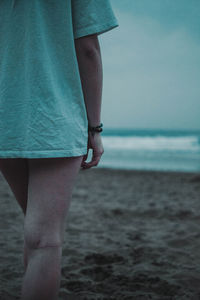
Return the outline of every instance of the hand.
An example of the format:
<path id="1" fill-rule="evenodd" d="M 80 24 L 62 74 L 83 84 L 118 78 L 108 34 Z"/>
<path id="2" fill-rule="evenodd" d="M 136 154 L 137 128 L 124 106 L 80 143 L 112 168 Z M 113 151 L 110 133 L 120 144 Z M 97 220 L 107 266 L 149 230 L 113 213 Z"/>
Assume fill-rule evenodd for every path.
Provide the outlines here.
<path id="1" fill-rule="evenodd" d="M 93 166 L 97 166 L 100 160 L 102 155 L 104 152 L 104 150 L 100 133 L 96 132 L 95 133 L 93 137 L 90 131 L 88 133 L 88 139 L 87 154 L 83 156 L 83 158 L 81 166 L 83 169 L 87 169 L 93 167 Z M 93 149 L 92 158 L 92 159 L 90 162 L 86 163 L 85 161 L 87 160 L 89 149 Z"/>

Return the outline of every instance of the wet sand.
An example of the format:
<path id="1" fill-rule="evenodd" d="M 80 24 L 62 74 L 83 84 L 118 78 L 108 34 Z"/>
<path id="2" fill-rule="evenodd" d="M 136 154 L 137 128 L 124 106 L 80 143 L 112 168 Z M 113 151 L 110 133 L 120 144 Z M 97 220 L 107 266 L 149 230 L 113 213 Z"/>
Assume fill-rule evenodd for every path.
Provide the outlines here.
<path id="1" fill-rule="evenodd" d="M 66 222 L 66 230 L 62 261 L 62 278 L 59 299 L 82 300 L 110 300 L 183 299 L 200 300 L 200 174 L 190 173 L 117 170 L 93 168 L 80 171 L 74 188 L 68 216 Z M 0 197 L 1 201 L 0 218 L 0 300 L 19 299 L 22 279 L 24 273 L 23 262 L 23 225 L 24 217 L 6 181 L 0 172 Z"/>

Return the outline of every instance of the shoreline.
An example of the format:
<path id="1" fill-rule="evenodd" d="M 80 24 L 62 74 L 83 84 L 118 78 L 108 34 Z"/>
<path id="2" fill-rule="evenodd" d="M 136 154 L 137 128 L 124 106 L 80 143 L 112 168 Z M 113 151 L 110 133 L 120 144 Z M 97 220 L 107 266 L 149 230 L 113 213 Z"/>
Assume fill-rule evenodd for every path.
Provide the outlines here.
<path id="1" fill-rule="evenodd" d="M 185 174 L 196 175 L 200 175 L 200 171 L 189 171 L 167 170 L 159 170 L 137 169 L 132 169 L 120 168 L 102 167 L 95 167 L 90 169 L 91 170 L 101 170 L 99 171 L 108 170 L 109 172 L 113 171 L 120 172 L 120 171 L 124 172 L 137 173 L 154 173 L 169 174 L 173 174 L 171 173 L 178 175 Z"/>

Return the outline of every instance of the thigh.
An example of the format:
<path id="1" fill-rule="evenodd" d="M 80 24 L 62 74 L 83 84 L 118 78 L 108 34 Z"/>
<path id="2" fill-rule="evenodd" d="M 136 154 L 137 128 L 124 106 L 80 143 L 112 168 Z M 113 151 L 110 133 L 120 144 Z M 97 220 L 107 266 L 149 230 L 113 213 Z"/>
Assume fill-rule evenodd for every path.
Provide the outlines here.
<path id="1" fill-rule="evenodd" d="M 39 244 L 41 246 L 63 241 L 64 236 L 65 222 L 66 217 L 70 203 L 73 187 L 82 162 L 83 156 L 77 157 L 58 158 L 36 159 L 28 159 L 29 173 L 28 198 L 26 215 L 24 225 L 24 231 L 26 244 L 33 247 Z"/>
<path id="2" fill-rule="evenodd" d="M 16 159 L 11 158 L 8 158 L 4 159 L 0 159 L 0 170 L 3 176 L 6 180 L 12 191 L 18 203 L 22 209 L 25 215 L 26 209 L 27 200 L 28 182 L 28 170 L 27 159 L 15 158 Z"/>

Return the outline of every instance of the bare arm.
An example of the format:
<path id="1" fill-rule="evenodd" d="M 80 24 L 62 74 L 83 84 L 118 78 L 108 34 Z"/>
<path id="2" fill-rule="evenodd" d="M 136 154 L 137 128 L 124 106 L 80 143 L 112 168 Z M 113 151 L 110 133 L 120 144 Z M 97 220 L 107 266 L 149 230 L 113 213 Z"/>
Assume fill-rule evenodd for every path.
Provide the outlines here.
<path id="1" fill-rule="evenodd" d="M 97 35 L 90 35 L 75 39 L 75 46 L 79 69 L 84 97 L 88 120 L 90 126 L 96 126 L 100 125 L 101 119 L 101 112 L 102 92 L 103 72 L 101 56 L 100 47 Z"/>
<path id="2" fill-rule="evenodd" d="M 93 127 L 100 125 L 101 119 L 101 113 L 102 91 L 102 85 L 103 77 L 101 56 L 99 43 L 97 35 L 90 35 L 75 39 L 75 44 L 76 52 L 81 80 L 87 114 L 88 121 L 89 125 Z M 81 167 L 82 166 L 85 169 L 95 166 L 97 166 L 104 151 L 101 137 L 100 133 L 96 132 L 93 137 L 90 131 L 88 134 L 88 150 L 86 155 L 84 155 Z M 89 148 L 93 149 L 92 160 L 86 163 L 88 155 Z"/>

